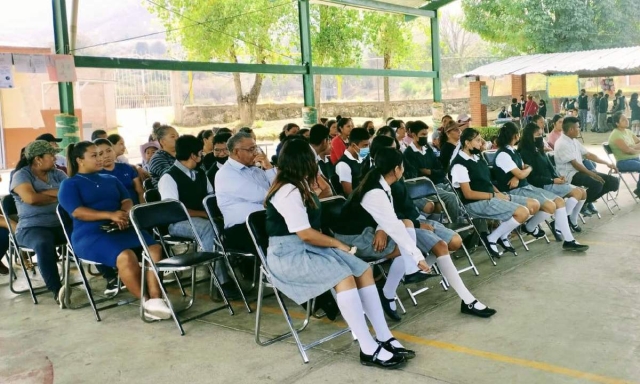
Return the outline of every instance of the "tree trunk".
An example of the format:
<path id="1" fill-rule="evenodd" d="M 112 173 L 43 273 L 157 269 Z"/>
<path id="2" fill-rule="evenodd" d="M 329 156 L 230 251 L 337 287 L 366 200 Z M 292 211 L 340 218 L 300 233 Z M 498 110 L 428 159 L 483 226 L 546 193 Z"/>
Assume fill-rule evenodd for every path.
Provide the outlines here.
<path id="1" fill-rule="evenodd" d="M 386 75 L 383 79 L 384 98 L 383 111 L 383 119 L 387 120 L 386 119 L 392 115 L 390 101 L 389 78 Z M 386 53 L 384 55 L 384 69 L 390 69 L 390 65 L 391 59 L 390 54 Z"/>
<path id="2" fill-rule="evenodd" d="M 260 93 L 264 77 L 262 74 L 256 74 L 253 84 L 249 92 L 245 94 L 242 89 L 242 85 L 240 77 L 240 73 L 233 73 L 234 84 L 236 95 L 238 110 L 240 118 L 240 126 L 251 126 L 255 120 L 256 117 L 257 103 Z"/>
<path id="3" fill-rule="evenodd" d="M 322 82 L 322 76 L 320 75 L 314 75 L 314 91 L 315 105 L 317 112 L 318 119 L 322 117 L 322 102 L 321 104 L 322 85 L 321 80 Z"/>

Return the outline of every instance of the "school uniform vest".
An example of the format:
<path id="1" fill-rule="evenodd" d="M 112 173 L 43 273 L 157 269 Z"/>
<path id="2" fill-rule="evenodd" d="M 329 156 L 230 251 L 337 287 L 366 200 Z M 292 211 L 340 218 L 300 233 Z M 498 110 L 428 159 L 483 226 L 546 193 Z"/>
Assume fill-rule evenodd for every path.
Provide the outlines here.
<path id="1" fill-rule="evenodd" d="M 509 182 L 514 176 L 512 172 L 505 172 L 499 167 L 494 165 L 494 172 L 496 180 L 496 185 L 499 190 L 503 192 L 507 192 L 511 189 L 508 184 Z M 502 153 L 507 153 L 510 157 L 518 167 L 521 170 L 524 164 L 520 155 L 517 151 L 506 148 L 500 148 L 496 153 L 495 159 Z M 517 188 L 526 186 L 529 184 L 526 179 L 522 179 L 524 180 L 520 180 Z"/>
<path id="2" fill-rule="evenodd" d="M 179 199 L 187 209 L 196 210 L 204 210 L 203 203 L 203 199 L 208 195 L 207 186 L 207 178 L 205 172 L 199 167 L 191 171 L 196 173 L 196 177 L 194 181 L 180 169 L 174 165 L 169 170 L 167 173 L 173 178 L 177 185 L 179 197 Z"/>
<path id="3" fill-rule="evenodd" d="M 364 229 L 369 227 L 376 228 L 378 225 L 374 219 L 362 206 L 359 201 L 353 201 L 354 194 L 352 194 L 344 205 L 339 219 L 337 223 L 333 223 L 331 228 L 336 233 L 344 235 L 357 235 L 362 233 Z M 363 192 L 361 196 L 363 196 L 368 192 L 375 189 L 382 189 L 378 179 L 372 181 L 368 185 L 363 188 Z"/>
<path id="4" fill-rule="evenodd" d="M 286 222 L 284 218 L 273 205 L 269 199 L 266 206 L 266 228 L 268 236 L 283 236 L 294 235 L 295 233 L 289 232 Z M 309 222 L 312 228 L 319 231 L 321 230 L 322 221 L 321 206 L 319 199 L 315 194 L 312 194 L 314 200 L 316 204 L 317 208 L 313 209 L 307 206 L 307 214 Z"/>
<path id="5" fill-rule="evenodd" d="M 451 161 L 451 170 L 455 164 L 459 164 L 465 167 L 468 172 L 470 180 L 469 184 L 471 190 L 481 192 L 494 193 L 494 187 L 491 181 L 491 172 L 486 162 L 480 159 L 477 161 L 470 159 L 465 159 L 459 154 Z M 462 192 L 460 188 L 455 188 L 456 192 L 464 205 L 477 201 L 475 200 L 467 200 Z"/>
<path id="6" fill-rule="evenodd" d="M 357 161 L 350 158 L 343 154 L 339 161 L 340 162 L 345 162 L 349 167 L 351 171 L 352 181 L 352 190 L 355 190 L 358 186 L 362 178 L 362 164 Z"/>

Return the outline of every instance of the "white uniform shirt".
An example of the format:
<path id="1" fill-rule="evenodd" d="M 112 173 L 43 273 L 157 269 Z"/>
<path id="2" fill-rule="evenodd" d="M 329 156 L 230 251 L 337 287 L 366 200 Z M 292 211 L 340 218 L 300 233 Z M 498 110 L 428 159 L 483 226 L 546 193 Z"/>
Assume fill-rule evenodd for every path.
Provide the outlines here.
<path id="1" fill-rule="evenodd" d="M 573 176 L 579 172 L 571 163 L 572 160 L 582 163 L 583 158 L 588 152 L 584 146 L 576 139 L 572 139 L 563 133 L 554 145 L 554 158 L 556 165 L 556 170 L 560 176 L 564 176 L 567 182 L 571 183 Z"/>
<path id="2" fill-rule="evenodd" d="M 336 170 L 335 171 L 339 178 L 339 182 L 345 182 L 352 183 L 352 174 L 351 169 L 347 163 L 343 161 L 339 161 L 336 166 Z M 348 150 L 343 153 L 350 159 L 362 164 L 363 159 L 359 158 L 355 159 Z"/>
<path id="3" fill-rule="evenodd" d="M 311 228 L 308 217 L 308 213 L 299 190 L 293 184 L 285 184 L 272 196 L 271 203 L 276 209 L 280 215 L 282 215 L 287 225 L 289 232 L 294 233 Z"/>
<path id="4" fill-rule="evenodd" d="M 455 164 L 451 170 L 451 178 L 452 184 L 454 188 L 459 188 L 461 183 L 469 183 L 470 179 L 469 174 L 467 168 L 460 164 Z M 476 154 L 471 157 L 463 151 L 459 151 L 460 155 L 463 159 L 468 160 L 472 160 L 478 162 L 480 158 Z"/>
<path id="5" fill-rule="evenodd" d="M 169 173 L 165 173 L 160 179 L 158 183 L 158 192 L 160 193 L 162 200 L 174 199 L 180 201 L 179 197 L 178 186 L 175 180 Z M 188 168 L 178 161 L 176 161 L 174 165 L 188 176 L 193 180 L 197 179 L 196 178 L 196 171 L 188 169 Z M 207 177 L 206 186 L 207 184 L 207 194 L 213 194 L 213 188 Z"/>

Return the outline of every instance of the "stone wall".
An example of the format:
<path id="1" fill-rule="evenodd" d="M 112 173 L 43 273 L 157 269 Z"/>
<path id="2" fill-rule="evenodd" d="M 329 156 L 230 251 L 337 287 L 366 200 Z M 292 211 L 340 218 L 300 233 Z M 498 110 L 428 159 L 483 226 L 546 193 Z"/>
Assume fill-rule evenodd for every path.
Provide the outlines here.
<path id="1" fill-rule="evenodd" d="M 179 126 L 193 126 L 210 125 L 230 123 L 240 119 L 235 105 L 190 105 L 183 108 L 182 121 L 176 121 Z M 327 102 L 322 104 L 322 116 L 333 117 L 338 115 L 345 116 L 370 117 L 382 117 L 383 109 L 383 102 L 374 101 L 364 102 Z M 258 104 L 256 120 L 270 121 L 302 118 L 302 103 L 284 103 L 282 104 Z M 431 115 L 433 100 L 429 99 L 419 100 L 391 101 L 392 116 L 410 117 Z M 444 114 L 470 113 L 469 98 L 443 100 Z M 489 98 L 488 111 L 494 111 L 504 105 L 508 106 L 511 101 L 511 96 L 496 96 Z M 532 92 L 536 98 L 547 96 L 542 92 Z"/>

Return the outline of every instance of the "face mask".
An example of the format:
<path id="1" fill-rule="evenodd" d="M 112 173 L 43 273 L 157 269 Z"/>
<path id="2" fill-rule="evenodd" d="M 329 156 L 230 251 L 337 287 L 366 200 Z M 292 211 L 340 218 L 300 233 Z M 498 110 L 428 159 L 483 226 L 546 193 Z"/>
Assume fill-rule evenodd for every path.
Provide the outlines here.
<path id="1" fill-rule="evenodd" d="M 544 144 L 543 137 L 535 137 L 534 140 L 536 148 L 541 149 L 545 148 L 544 147 Z"/>
<path id="2" fill-rule="evenodd" d="M 359 157 L 363 159 L 364 158 L 369 155 L 370 149 L 371 148 L 367 147 L 365 148 L 360 148 L 359 151 Z"/>
<path id="3" fill-rule="evenodd" d="M 224 156 L 226 157 L 214 157 L 215 162 L 222 164 L 223 164 L 228 160 L 228 156 Z"/>
<path id="4" fill-rule="evenodd" d="M 481 150 L 476 148 L 471 148 L 470 151 L 471 154 L 475 155 L 479 155 L 481 154 Z"/>
<path id="5" fill-rule="evenodd" d="M 426 137 L 419 137 L 418 140 L 418 145 L 422 147 L 426 146 L 428 143 L 428 138 Z"/>

